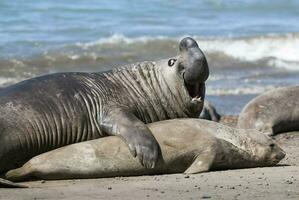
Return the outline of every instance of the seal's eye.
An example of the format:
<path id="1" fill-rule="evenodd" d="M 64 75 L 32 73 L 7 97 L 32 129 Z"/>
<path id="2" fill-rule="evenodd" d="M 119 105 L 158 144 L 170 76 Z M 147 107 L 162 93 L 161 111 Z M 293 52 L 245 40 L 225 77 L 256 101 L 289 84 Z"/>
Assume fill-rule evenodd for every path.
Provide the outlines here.
<path id="1" fill-rule="evenodd" d="M 173 66 L 175 64 L 176 60 L 177 59 L 170 59 L 168 62 L 168 66 Z"/>

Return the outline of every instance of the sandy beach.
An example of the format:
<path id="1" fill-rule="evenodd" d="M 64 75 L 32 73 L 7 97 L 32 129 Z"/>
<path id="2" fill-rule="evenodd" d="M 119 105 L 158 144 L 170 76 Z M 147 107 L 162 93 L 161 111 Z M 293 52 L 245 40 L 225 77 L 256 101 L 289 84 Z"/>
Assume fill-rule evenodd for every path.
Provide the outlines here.
<path id="1" fill-rule="evenodd" d="M 0 189 L 0 199 L 22 200 L 37 199 L 118 199 L 126 200 L 127 199 L 169 199 L 173 200 L 180 199 L 269 199 L 299 199 L 299 132 L 291 132 L 278 135 L 274 138 L 287 153 L 286 158 L 277 166 L 273 167 L 257 168 L 237 170 L 217 171 L 193 175 L 175 174 L 171 175 L 149 176 L 127 177 L 75 180 L 49 181 L 40 181 L 24 182 L 31 188 L 23 189 Z M 233 125 L 236 117 L 226 117 L 224 123 Z"/>

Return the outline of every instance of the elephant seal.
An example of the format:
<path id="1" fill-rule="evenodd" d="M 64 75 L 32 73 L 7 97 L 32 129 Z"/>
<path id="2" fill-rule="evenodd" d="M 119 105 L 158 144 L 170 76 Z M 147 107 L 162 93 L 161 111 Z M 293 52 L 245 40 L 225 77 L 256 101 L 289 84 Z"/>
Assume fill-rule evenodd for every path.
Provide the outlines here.
<path id="1" fill-rule="evenodd" d="M 217 111 L 215 107 L 207 101 L 206 102 L 205 100 L 203 109 L 199 117 L 201 119 L 211 120 L 212 121 L 219 122 L 221 118 L 221 116 Z"/>
<path id="2" fill-rule="evenodd" d="M 160 145 L 161 152 L 157 164 L 155 168 L 145 168 L 139 163 L 137 159 L 132 157 L 125 143 L 118 137 L 107 137 L 75 144 L 57 149 L 37 156 L 31 159 L 20 168 L 9 171 L 5 174 L 5 178 L 12 181 L 20 181 L 32 179 L 57 179 L 90 178 L 154 174 L 177 173 L 196 173 L 205 172 L 210 170 L 242 168 L 268 166 L 272 166 L 278 163 L 285 155 L 284 151 L 269 137 L 260 133 L 256 130 L 248 130 L 236 129 L 210 121 L 198 119 L 172 119 L 149 124 L 147 125 Z"/>
<path id="3" fill-rule="evenodd" d="M 241 128 L 250 129 L 254 128 L 263 132 L 268 135 L 273 135 L 284 132 L 299 130 L 299 103 L 298 99 L 299 95 L 299 86 L 292 86 L 271 90 L 262 94 L 252 100 L 244 107 L 239 116 L 238 121 L 237 127 Z"/>
<path id="4" fill-rule="evenodd" d="M 181 40 L 179 44 L 179 55 L 169 59 L 152 62 L 144 62 L 130 65 L 102 73 L 59 73 L 47 75 L 30 79 L 8 87 L 0 91 L 0 173 L 20 166 L 34 156 L 69 144 L 114 135 L 120 136 L 127 144 L 133 156 L 137 156 L 142 165 L 149 168 L 154 167 L 158 157 L 159 148 L 157 142 L 145 124 L 166 119 L 191 117 L 198 117 L 202 109 L 205 93 L 205 82 L 210 74 L 206 58 L 194 39 L 188 37 Z"/>

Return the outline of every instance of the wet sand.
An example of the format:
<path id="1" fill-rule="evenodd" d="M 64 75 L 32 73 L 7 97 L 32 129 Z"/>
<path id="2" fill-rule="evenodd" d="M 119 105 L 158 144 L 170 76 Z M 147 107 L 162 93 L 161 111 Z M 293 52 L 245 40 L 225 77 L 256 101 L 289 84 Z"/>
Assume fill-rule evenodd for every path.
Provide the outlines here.
<path id="1" fill-rule="evenodd" d="M 187 175 L 180 174 L 153 176 L 125 177 L 94 179 L 53 181 L 41 181 L 25 182 L 31 187 L 26 189 L 0 189 L 0 199 L 26 200 L 33 199 L 118 199 L 126 200 L 127 199 L 167 199 L 171 200 L 188 199 L 269 199 L 273 200 L 278 199 L 299 199 L 299 132 L 293 132 L 277 135 L 275 138 L 287 153 L 286 157 L 280 164 L 280 166 L 273 167 L 211 172 L 187 176 Z M 221 122 L 230 125 L 234 125 L 236 117 L 224 117 Z"/>

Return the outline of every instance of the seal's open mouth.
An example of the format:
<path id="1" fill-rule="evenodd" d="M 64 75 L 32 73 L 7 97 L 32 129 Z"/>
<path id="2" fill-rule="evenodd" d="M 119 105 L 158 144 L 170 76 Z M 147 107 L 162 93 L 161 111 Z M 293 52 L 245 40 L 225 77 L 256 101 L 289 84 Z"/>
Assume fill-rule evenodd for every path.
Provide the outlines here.
<path id="1" fill-rule="evenodd" d="M 187 90 L 190 97 L 191 97 L 191 101 L 194 102 L 202 103 L 203 101 L 203 95 L 204 93 L 203 88 L 203 84 L 199 83 L 193 84 L 189 84 L 184 81 L 186 90 Z"/>

